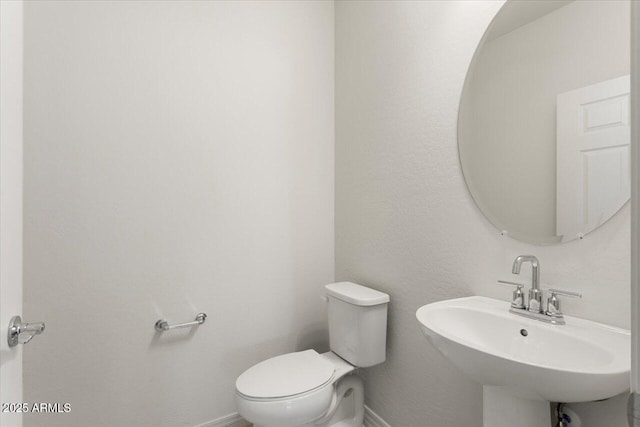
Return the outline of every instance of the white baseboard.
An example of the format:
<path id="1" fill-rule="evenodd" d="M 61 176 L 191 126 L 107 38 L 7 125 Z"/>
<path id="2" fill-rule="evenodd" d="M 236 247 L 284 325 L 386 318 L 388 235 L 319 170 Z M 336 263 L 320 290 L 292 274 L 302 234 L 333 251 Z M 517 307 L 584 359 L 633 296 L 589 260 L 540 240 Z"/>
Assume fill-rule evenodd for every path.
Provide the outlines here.
<path id="1" fill-rule="evenodd" d="M 195 426 L 196 427 L 249 427 L 253 425 L 245 420 L 237 413 L 233 413 L 223 417 Z"/>
<path id="2" fill-rule="evenodd" d="M 388 423 L 367 406 L 365 404 L 364 427 L 392 427 Z"/>
<path id="3" fill-rule="evenodd" d="M 233 413 L 223 417 L 195 426 L 196 427 L 251 427 L 252 424 L 245 420 L 237 413 Z M 367 406 L 365 404 L 364 427 L 391 427 L 389 424 Z"/>

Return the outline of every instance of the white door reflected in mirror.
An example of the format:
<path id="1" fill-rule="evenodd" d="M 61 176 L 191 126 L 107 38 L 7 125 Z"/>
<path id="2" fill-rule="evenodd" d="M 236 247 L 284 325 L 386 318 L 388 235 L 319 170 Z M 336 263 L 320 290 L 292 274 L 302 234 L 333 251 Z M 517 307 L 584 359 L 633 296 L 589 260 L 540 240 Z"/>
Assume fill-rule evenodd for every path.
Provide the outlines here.
<path id="1" fill-rule="evenodd" d="M 630 197 L 629 151 L 630 145 L 630 124 L 629 120 L 630 94 L 630 78 L 628 75 L 557 95 L 557 218 L 556 235 L 563 240 L 572 240 L 580 233 L 588 233 L 605 222 L 623 207 Z"/>

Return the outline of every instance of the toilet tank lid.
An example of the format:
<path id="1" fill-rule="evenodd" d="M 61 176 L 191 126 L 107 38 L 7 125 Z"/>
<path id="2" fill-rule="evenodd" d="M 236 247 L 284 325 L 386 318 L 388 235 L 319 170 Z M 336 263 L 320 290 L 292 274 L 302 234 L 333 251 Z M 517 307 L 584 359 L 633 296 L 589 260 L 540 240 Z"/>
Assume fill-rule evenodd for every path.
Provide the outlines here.
<path id="1" fill-rule="evenodd" d="M 371 306 L 390 302 L 390 298 L 388 294 L 360 285 L 350 282 L 339 282 L 331 284 L 325 286 L 328 295 L 332 296 L 341 300 L 355 305 L 364 306 Z"/>

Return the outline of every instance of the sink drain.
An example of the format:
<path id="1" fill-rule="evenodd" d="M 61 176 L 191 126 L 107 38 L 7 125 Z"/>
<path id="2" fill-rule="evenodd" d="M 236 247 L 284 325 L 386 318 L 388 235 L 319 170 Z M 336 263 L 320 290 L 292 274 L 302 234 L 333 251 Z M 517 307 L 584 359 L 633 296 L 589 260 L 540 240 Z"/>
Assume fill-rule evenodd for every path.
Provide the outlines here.
<path id="1" fill-rule="evenodd" d="M 528 336 L 528 331 L 525 329 L 521 329 L 520 332 L 521 335 L 525 337 Z"/>

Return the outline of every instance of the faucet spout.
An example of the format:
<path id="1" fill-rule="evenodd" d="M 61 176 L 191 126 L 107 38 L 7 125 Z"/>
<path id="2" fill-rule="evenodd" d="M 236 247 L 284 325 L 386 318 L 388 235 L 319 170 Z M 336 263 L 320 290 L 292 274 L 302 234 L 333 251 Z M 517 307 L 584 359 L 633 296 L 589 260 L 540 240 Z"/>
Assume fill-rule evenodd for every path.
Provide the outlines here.
<path id="1" fill-rule="evenodd" d="M 512 268 L 512 274 L 520 274 L 521 266 L 523 262 L 530 262 L 532 266 L 532 289 L 539 289 L 539 262 L 536 256 L 530 255 L 520 255 L 514 260 Z"/>
<path id="2" fill-rule="evenodd" d="M 530 262 L 532 266 L 532 281 L 531 288 L 529 291 L 529 299 L 527 307 L 528 311 L 536 313 L 543 313 L 542 302 L 542 292 L 539 287 L 539 261 L 534 255 L 520 255 L 513 261 L 512 274 L 520 274 L 521 265 L 525 262 Z"/>

